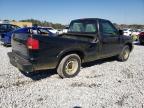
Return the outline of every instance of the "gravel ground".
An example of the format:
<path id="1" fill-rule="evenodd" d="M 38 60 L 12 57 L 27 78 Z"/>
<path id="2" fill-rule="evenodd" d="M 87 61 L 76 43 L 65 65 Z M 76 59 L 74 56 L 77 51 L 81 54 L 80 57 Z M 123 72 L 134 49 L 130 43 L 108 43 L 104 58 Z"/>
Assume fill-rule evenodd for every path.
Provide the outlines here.
<path id="1" fill-rule="evenodd" d="M 130 56 L 129 60 L 125 62 L 119 62 L 112 58 L 103 60 L 99 60 L 99 61 L 83 65 L 80 73 L 77 77 L 69 79 L 62 79 L 58 76 L 54 70 L 42 71 L 37 73 L 29 74 L 24 74 L 10 64 L 8 59 L 7 52 L 11 51 L 11 48 L 6 48 L 0 45 L 0 108 L 30 108 L 28 107 L 35 108 L 93 108 L 144 108 L 144 46 L 136 45 L 133 51 Z"/>

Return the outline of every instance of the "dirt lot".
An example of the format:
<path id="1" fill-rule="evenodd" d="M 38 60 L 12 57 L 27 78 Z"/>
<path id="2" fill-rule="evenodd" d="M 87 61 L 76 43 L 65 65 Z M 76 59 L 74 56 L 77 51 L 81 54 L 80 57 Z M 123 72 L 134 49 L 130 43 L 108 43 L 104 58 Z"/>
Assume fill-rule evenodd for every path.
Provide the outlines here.
<path id="1" fill-rule="evenodd" d="M 80 73 L 77 77 L 69 79 L 62 79 L 58 76 L 54 70 L 42 71 L 38 73 L 28 74 L 24 74 L 10 64 L 8 59 L 7 52 L 11 51 L 11 48 L 6 48 L 0 45 L 0 108 L 29 108 L 27 107 L 40 108 L 38 107 L 45 108 L 120 108 L 144 108 L 144 46 L 136 45 L 133 51 L 130 56 L 129 60 L 125 62 L 119 62 L 113 58 L 102 60 L 95 62 L 83 65 Z"/>

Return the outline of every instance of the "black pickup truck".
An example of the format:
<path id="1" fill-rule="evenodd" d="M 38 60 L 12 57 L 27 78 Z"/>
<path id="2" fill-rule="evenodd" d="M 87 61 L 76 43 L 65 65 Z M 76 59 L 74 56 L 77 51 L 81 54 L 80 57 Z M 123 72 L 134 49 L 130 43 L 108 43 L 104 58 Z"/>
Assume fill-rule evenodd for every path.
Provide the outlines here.
<path id="1" fill-rule="evenodd" d="M 12 52 L 9 52 L 8 55 L 10 59 L 10 63 L 18 68 L 19 70 L 27 72 L 31 72 L 39 70 L 56 69 L 58 74 L 63 78 L 68 78 L 76 76 L 79 72 L 80 71 L 81 63 L 83 63 L 93 61 L 104 58 L 115 56 L 117 57 L 119 61 L 126 61 L 129 57 L 129 55 L 133 48 L 132 40 L 130 37 L 124 36 L 122 31 L 121 30 L 117 30 L 110 21 L 102 19 L 94 18 L 88 18 L 84 19 L 79 19 L 71 21 L 69 28 L 68 33 L 56 36 L 50 36 L 52 37 L 40 35 L 25 34 L 19 33 L 13 34 L 12 43 Z"/>

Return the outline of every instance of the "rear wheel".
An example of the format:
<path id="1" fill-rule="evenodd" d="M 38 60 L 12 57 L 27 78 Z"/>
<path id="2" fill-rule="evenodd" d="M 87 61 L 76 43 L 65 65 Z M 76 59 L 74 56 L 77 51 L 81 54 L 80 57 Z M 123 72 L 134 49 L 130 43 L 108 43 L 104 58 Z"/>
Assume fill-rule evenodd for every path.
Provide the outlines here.
<path id="1" fill-rule="evenodd" d="M 127 45 L 125 46 L 124 46 L 121 52 L 118 56 L 118 60 L 123 62 L 127 60 L 129 57 L 130 53 L 130 49 L 128 45 Z"/>
<path id="2" fill-rule="evenodd" d="M 66 56 L 61 60 L 61 63 L 60 61 L 59 65 L 57 69 L 57 73 L 58 73 L 60 77 L 65 78 L 70 78 L 75 76 L 79 73 L 81 65 L 81 61 L 80 57 L 76 54 L 71 54 Z"/>

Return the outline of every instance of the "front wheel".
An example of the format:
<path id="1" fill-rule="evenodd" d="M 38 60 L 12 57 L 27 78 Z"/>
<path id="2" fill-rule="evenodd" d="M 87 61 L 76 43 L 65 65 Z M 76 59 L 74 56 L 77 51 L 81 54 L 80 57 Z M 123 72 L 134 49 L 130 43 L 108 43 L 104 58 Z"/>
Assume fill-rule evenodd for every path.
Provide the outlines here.
<path id="1" fill-rule="evenodd" d="M 8 46 L 7 43 L 6 44 L 4 41 L 3 46 L 7 47 Z"/>
<path id="2" fill-rule="evenodd" d="M 65 56 L 60 62 L 58 68 L 57 69 L 57 73 L 58 73 L 60 77 L 65 78 L 70 78 L 76 76 L 80 71 L 81 64 L 81 60 L 79 56 L 76 54 L 72 54 Z"/>
<path id="3" fill-rule="evenodd" d="M 118 56 L 118 60 L 123 62 L 127 60 L 129 57 L 130 53 L 130 49 L 128 45 L 127 45 L 125 46 L 124 46 L 121 52 Z"/>

